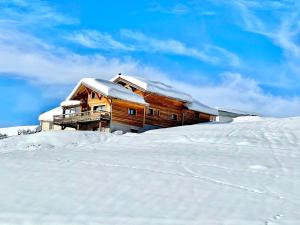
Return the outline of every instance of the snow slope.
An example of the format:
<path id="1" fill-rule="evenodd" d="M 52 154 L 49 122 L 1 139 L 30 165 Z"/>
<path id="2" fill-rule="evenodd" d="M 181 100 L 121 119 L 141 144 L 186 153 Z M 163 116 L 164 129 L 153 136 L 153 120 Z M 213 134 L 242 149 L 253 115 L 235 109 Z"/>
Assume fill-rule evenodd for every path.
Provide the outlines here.
<path id="1" fill-rule="evenodd" d="M 141 134 L 127 134 L 122 136 L 111 134 L 90 132 L 60 131 L 13 137 L 0 141 L 0 224 L 73 225 L 226 225 L 300 225 L 300 117 L 283 119 L 268 119 L 220 124 L 213 123 L 157 130 Z"/>

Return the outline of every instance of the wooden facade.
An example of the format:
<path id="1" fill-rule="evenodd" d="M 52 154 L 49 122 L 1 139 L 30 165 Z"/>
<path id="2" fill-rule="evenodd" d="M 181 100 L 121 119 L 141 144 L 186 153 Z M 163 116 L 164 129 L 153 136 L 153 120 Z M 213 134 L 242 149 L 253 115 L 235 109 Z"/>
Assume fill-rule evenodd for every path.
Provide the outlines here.
<path id="1" fill-rule="evenodd" d="M 149 92 L 123 79 L 118 79 L 113 82 L 130 90 L 144 99 L 145 104 L 133 102 L 122 99 L 109 96 L 106 96 L 98 91 L 82 84 L 79 86 L 73 94 L 70 100 L 76 100 L 81 102 L 78 108 L 70 107 L 63 107 L 63 115 L 54 116 L 54 124 L 62 126 L 63 129 L 67 127 L 72 127 L 79 130 L 93 130 L 108 131 L 112 132 L 116 130 L 122 130 L 126 132 L 142 132 L 151 129 L 162 128 L 194 124 L 204 122 L 208 122 L 214 120 L 214 116 L 207 114 L 191 110 L 186 107 L 186 101 L 181 100 Z"/>

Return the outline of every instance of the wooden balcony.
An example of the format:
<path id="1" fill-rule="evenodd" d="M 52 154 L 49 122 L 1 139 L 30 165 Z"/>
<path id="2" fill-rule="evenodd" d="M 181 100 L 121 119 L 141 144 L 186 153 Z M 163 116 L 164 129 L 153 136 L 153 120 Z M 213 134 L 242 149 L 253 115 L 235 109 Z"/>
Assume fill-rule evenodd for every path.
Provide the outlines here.
<path id="1" fill-rule="evenodd" d="M 87 111 L 85 112 L 76 113 L 68 114 L 63 114 L 54 116 L 54 118 L 53 123 L 57 125 L 70 125 L 79 123 L 83 123 L 101 121 L 108 121 L 111 119 L 111 115 L 110 112 L 104 111 Z"/>

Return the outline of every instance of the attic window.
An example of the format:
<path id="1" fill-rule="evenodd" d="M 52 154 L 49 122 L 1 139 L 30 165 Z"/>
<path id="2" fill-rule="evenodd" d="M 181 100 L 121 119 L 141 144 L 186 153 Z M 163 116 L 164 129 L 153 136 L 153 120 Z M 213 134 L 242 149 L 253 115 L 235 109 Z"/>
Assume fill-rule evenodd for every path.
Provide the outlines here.
<path id="1" fill-rule="evenodd" d="M 91 98 L 94 99 L 96 98 L 96 93 L 94 92 L 91 93 Z"/>
<path id="2" fill-rule="evenodd" d="M 128 115 L 136 116 L 135 115 L 137 114 L 136 109 L 129 108 L 128 111 Z"/>

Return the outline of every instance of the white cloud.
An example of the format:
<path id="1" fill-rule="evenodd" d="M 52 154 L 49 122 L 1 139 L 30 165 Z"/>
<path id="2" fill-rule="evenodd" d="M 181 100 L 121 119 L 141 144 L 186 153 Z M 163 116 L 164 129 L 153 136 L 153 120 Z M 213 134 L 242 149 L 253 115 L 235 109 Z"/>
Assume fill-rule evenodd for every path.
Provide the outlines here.
<path id="1" fill-rule="evenodd" d="M 58 12 L 51 6 L 44 1 L 36 0 L 30 0 L 26 1 L 20 0 L 0 0 L 0 26 L 4 27 L 4 26 L 8 27 L 15 26 L 28 26 L 33 27 L 37 25 L 44 27 L 50 27 L 54 25 L 63 24 L 72 24 L 77 22 L 77 19 L 72 18 Z"/>
<path id="2" fill-rule="evenodd" d="M 170 14 L 180 15 L 184 15 L 190 12 L 190 7 L 189 7 L 186 5 L 179 3 L 177 3 L 169 7 L 165 7 L 160 4 L 156 3 L 150 7 L 149 11 L 154 12 L 156 12 Z"/>
<path id="3" fill-rule="evenodd" d="M 138 61 L 132 60 L 125 60 L 114 58 L 106 58 L 100 55 L 91 55 L 85 56 L 77 54 L 67 50 L 53 47 L 51 51 L 44 49 L 33 48 L 33 43 L 31 43 L 30 50 L 23 46 L 7 45 L 0 42 L 0 73 L 11 74 L 25 77 L 28 79 L 37 81 L 46 84 L 69 84 L 77 81 L 84 76 L 93 76 L 105 78 L 109 78 L 119 72 L 134 74 L 141 74 L 146 75 L 152 73 L 160 74 L 159 72 L 152 68 L 146 66 L 142 66 Z"/>
<path id="4" fill-rule="evenodd" d="M 128 46 L 114 39 L 110 34 L 104 33 L 94 30 L 83 30 L 81 31 L 77 31 L 73 33 L 66 36 L 67 39 L 82 45 L 86 47 L 95 49 L 114 50 L 119 50 L 130 51 L 134 50 L 134 48 L 130 46 Z"/>

